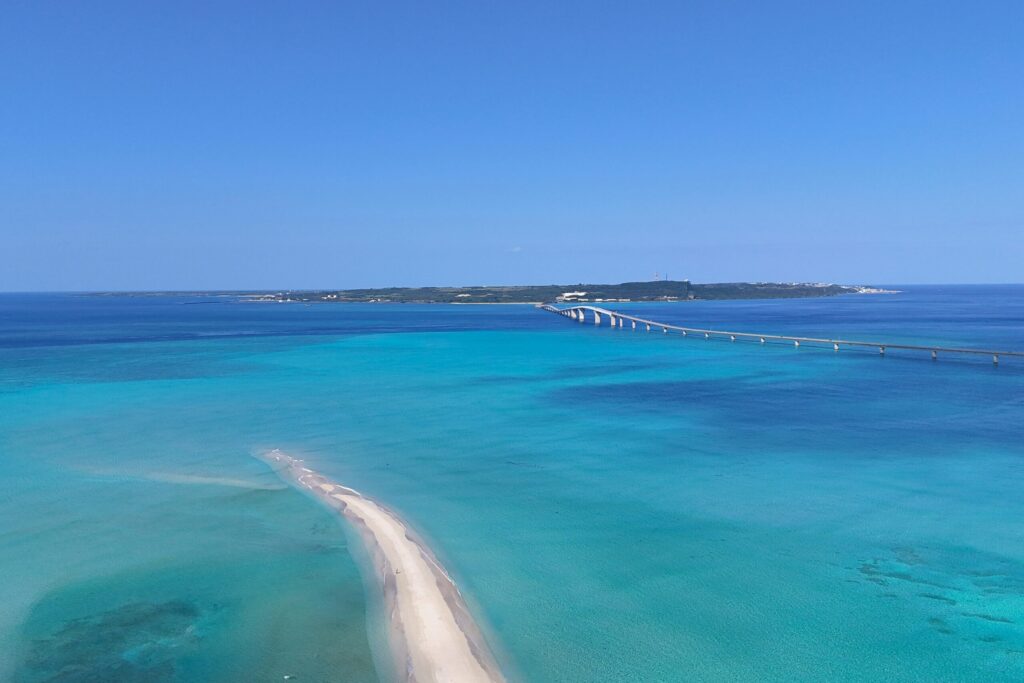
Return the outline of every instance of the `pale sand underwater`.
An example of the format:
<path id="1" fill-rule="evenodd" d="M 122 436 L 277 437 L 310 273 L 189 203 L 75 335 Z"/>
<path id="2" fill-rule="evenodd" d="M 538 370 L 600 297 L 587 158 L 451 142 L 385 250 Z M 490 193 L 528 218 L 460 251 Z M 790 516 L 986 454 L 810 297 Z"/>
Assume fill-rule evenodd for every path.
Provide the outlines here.
<path id="1" fill-rule="evenodd" d="M 396 664 L 396 670 L 402 680 L 426 683 L 499 683 L 505 680 L 482 634 L 451 577 L 428 548 L 413 534 L 396 514 L 352 489 L 335 483 L 304 466 L 302 461 L 276 450 L 260 455 L 284 479 L 310 492 L 319 500 L 342 514 L 358 531 L 373 559 L 376 583 L 383 589 L 388 626 L 388 642 Z"/>

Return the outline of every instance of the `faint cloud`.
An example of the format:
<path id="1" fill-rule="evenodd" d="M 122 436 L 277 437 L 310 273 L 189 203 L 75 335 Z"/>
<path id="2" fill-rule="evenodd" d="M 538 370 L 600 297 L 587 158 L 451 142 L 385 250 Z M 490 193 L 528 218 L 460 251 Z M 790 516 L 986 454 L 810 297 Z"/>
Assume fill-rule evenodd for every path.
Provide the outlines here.
<path id="1" fill-rule="evenodd" d="M 523 251 L 523 248 L 520 246 L 515 246 L 508 250 L 512 253 L 519 253 Z"/>

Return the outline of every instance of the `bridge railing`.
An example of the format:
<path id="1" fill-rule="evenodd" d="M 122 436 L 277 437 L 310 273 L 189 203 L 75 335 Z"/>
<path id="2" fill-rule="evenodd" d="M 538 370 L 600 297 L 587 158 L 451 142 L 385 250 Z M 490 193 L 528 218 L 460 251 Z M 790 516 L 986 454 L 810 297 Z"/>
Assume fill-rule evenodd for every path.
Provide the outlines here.
<path id="1" fill-rule="evenodd" d="M 997 366 L 1001 357 L 1024 358 L 1024 352 L 993 350 L 970 348 L 854 340 L 731 331 L 687 327 L 666 323 L 590 305 L 578 305 L 560 308 L 550 304 L 539 306 L 544 310 L 584 322 L 588 311 L 592 314 L 594 324 L 600 325 L 603 316 L 608 318 L 610 325 L 622 328 L 624 321 L 629 321 L 632 330 L 641 324 L 648 332 L 656 328 L 666 334 L 670 331 L 681 332 L 684 336 L 695 335 L 702 336 L 706 339 L 717 338 L 727 338 L 732 341 L 751 340 L 764 344 L 770 342 L 786 342 L 798 347 L 804 344 L 831 346 L 834 351 L 838 351 L 843 347 L 877 349 L 882 356 L 888 349 L 929 352 L 932 359 L 937 359 L 939 354 L 989 356 Z"/>

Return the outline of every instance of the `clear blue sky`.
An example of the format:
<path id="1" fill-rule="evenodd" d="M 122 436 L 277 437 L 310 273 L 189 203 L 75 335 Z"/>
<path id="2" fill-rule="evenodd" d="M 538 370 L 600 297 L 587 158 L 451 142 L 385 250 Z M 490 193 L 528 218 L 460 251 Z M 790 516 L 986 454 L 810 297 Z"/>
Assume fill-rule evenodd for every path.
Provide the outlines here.
<path id="1" fill-rule="evenodd" d="M 877 283 L 1024 282 L 1024 3 L 1020 2 L 521 2 L 66 2 L 35 0 L 4 2 L 0 21 L 0 290 L 255 288 L 649 280 L 655 271 L 696 281 L 799 280 Z"/>

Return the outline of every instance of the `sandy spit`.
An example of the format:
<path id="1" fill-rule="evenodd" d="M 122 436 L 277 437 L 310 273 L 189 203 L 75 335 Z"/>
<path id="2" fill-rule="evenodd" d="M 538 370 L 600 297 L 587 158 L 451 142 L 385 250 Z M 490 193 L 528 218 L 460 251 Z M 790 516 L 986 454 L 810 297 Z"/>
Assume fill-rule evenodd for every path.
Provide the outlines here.
<path id="1" fill-rule="evenodd" d="M 358 531 L 373 559 L 377 583 L 383 591 L 388 622 L 388 642 L 396 661 L 396 670 L 404 681 L 422 683 L 496 683 L 505 681 L 487 644 L 453 581 L 434 555 L 394 512 L 354 490 L 333 482 L 306 467 L 302 461 L 275 450 L 260 455 L 286 481 L 307 491 L 323 503 L 336 510 Z"/>

